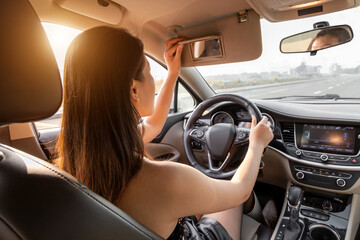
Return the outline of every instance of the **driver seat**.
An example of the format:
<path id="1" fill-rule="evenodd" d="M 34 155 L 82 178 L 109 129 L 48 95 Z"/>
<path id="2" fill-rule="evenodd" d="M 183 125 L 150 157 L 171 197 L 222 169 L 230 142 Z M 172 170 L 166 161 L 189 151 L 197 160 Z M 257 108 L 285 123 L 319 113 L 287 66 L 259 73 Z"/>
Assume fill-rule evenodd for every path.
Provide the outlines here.
<path id="1" fill-rule="evenodd" d="M 91 191 L 84 185 L 67 173 L 40 159 L 0 143 L 0 239 L 162 239 L 139 223 L 115 206 L 100 196 Z M 0 41 L 0 126 L 16 123 L 29 122 L 47 118 L 55 113 L 61 104 L 62 94 L 62 87 L 58 68 L 49 43 L 38 18 L 30 3 L 26 0 L 7 1 L 2 0 L 0 11 L 0 29 L 2 33 Z"/>

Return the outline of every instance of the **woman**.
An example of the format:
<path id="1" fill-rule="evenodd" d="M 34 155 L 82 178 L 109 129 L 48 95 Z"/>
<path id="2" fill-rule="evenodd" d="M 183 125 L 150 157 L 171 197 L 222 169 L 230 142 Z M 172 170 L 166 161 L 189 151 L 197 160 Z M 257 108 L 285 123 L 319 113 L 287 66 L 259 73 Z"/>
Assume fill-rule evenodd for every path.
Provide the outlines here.
<path id="1" fill-rule="evenodd" d="M 265 117 L 258 125 L 253 117 L 249 149 L 247 155 L 231 181 L 210 179 L 190 166 L 171 162 L 158 162 L 149 160 L 144 157 L 144 144 L 148 143 L 161 131 L 168 113 L 174 87 L 180 68 L 180 58 L 183 46 L 176 43 L 184 39 L 178 38 L 166 41 L 164 57 L 168 67 L 168 76 L 160 91 L 154 105 L 154 81 L 150 74 L 150 67 L 144 55 L 142 42 L 124 30 L 107 27 L 98 27 L 86 31 L 76 37 L 70 46 L 65 60 L 64 81 L 64 95 L 62 127 L 59 140 L 59 165 L 94 191 L 110 201 L 137 220 L 164 238 L 168 238 L 176 227 L 175 233 L 181 234 L 182 230 L 178 222 L 181 217 L 199 214 L 205 214 L 200 223 L 204 235 L 218 234 L 219 238 L 240 239 L 241 205 L 250 195 L 256 179 L 262 152 L 273 136 Z M 139 124 L 140 117 L 144 117 L 141 124 Z M 170 236 L 180 238 L 177 234 Z"/>

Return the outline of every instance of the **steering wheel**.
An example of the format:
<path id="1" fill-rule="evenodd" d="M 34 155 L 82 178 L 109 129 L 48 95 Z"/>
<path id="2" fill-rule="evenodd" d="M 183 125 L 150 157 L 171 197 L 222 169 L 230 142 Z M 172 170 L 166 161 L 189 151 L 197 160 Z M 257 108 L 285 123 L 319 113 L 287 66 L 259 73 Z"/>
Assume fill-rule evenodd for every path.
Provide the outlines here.
<path id="1" fill-rule="evenodd" d="M 226 123 L 219 123 L 212 126 L 195 126 L 196 121 L 200 118 L 205 110 L 217 103 L 227 101 L 240 105 L 246 109 L 251 115 L 255 115 L 258 122 L 262 119 L 262 114 L 255 104 L 249 100 L 243 97 L 231 94 L 219 94 L 204 101 L 197 106 L 189 118 L 186 125 L 184 135 L 184 146 L 187 157 L 191 165 L 205 174 L 210 177 L 217 178 L 228 178 L 234 175 L 236 169 L 226 172 L 224 171 L 230 162 L 234 154 L 242 150 L 249 142 L 250 129 L 236 126 L 234 124 Z M 208 168 L 202 166 L 195 157 L 191 144 L 193 140 L 197 141 L 203 144 L 207 152 L 208 164 Z"/>

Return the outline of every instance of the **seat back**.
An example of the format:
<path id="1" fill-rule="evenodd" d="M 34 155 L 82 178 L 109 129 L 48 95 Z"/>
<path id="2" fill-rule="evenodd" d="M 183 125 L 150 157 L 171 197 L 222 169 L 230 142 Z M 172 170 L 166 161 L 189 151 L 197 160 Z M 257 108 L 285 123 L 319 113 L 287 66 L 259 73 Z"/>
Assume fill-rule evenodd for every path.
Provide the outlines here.
<path id="1" fill-rule="evenodd" d="M 0 239 L 159 239 L 161 238 L 137 222 L 118 208 L 89 189 L 70 175 L 63 171 L 44 161 L 0 143 Z M 49 117 L 57 111 L 61 103 L 62 91 L 60 77 L 55 60 L 43 29 L 30 3 L 26 0 L 1 0 L 0 17 L 0 126 L 13 123 L 18 123 L 39 120 Z"/>

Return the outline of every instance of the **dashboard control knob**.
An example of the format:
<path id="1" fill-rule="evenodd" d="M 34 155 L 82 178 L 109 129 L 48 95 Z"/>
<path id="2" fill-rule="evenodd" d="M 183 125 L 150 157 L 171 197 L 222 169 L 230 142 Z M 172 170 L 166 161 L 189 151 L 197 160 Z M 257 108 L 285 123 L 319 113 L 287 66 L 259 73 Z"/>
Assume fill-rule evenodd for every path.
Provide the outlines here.
<path id="1" fill-rule="evenodd" d="M 298 156 L 300 156 L 302 154 L 301 150 L 297 149 L 299 150 L 296 150 L 295 154 Z"/>
<path id="2" fill-rule="evenodd" d="M 328 159 L 328 155 L 324 154 L 323 153 L 320 157 L 320 159 L 324 162 L 326 162 Z"/>
<path id="3" fill-rule="evenodd" d="M 296 175 L 297 178 L 301 180 L 302 179 L 304 179 L 305 175 L 303 172 L 297 172 Z"/>
<path id="4" fill-rule="evenodd" d="M 331 211 L 333 209 L 332 204 L 329 200 L 326 200 L 322 202 L 322 206 L 324 210 Z"/>
<path id="5" fill-rule="evenodd" d="M 343 179 L 340 178 L 336 180 L 336 184 L 340 187 L 345 187 L 346 183 L 347 182 Z"/>

